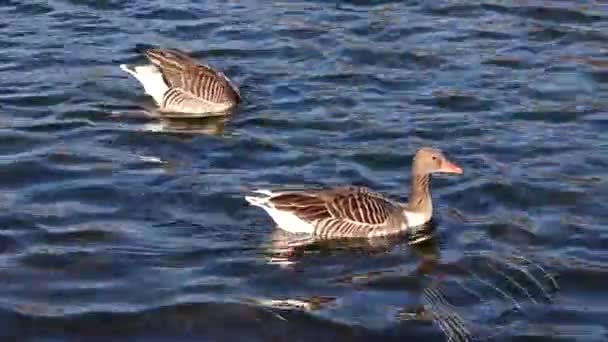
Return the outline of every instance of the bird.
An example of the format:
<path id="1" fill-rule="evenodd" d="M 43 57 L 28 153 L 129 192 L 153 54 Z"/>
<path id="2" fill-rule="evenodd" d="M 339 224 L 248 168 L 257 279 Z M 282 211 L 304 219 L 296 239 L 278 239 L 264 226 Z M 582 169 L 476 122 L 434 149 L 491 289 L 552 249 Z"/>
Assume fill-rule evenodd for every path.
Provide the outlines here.
<path id="1" fill-rule="evenodd" d="M 306 189 L 282 191 L 274 191 L 267 189 L 253 190 L 251 196 L 245 196 L 245 200 L 251 205 L 262 208 L 273 220 L 278 228 L 296 234 L 307 234 L 314 237 L 327 239 L 356 238 L 375 238 L 396 234 L 424 224 L 431 220 L 433 213 L 433 207 L 430 189 L 430 178 L 433 173 L 463 174 L 463 169 L 450 161 L 439 148 L 422 147 L 414 154 L 412 169 L 412 184 L 407 204 L 397 202 L 380 193 L 363 186 L 341 186 L 317 189 Z"/>
<path id="2" fill-rule="evenodd" d="M 200 63 L 180 50 L 172 49 L 151 48 L 144 51 L 143 53 L 150 63 L 142 65 L 133 65 L 121 64 L 120 68 L 137 79 L 143 86 L 146 93 L 152 97 L 160 109 L 161 113 L 175 113 L 191 115 L 224 112 L 236 106 L 241 100 L 241 95 L 236 84 L 220 71 L 214 69 L 208 65 Z"/>

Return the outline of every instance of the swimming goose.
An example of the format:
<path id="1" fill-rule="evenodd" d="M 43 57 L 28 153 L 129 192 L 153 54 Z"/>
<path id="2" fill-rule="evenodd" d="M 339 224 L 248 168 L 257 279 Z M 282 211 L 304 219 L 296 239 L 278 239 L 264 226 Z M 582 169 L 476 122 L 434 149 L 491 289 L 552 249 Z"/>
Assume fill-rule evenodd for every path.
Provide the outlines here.
<path id="1" fill-rule="evenodd" d="M 240 93 L 236 85 L 226 76 L 222 72 L 214 70 L 210 66 L 202 64 L 180 51 L 171 49 L 160 49 L 156 48 L 147 50 L 143 53 L 152 64 L 138 66 L 121 64 L 121 69 L 133 76 L 143 85 L 146 93 L 153 97 L 162 112 L 190 114 L 195 114 L 226 111 L 240 102 Z"/>
<path id="2" fill-rule="evenodd" d="M 407 203 L 396 202 L 365 187 L 348 186 L 319 190 L 304 190 L 276 192 L 264 189 L 255 190 L 256 196 L 244 196 L 251 205 L 263 208 L 281 229 L 294 233 L 306 233 L 323 238 L 373 238 L 397 233 L 427 223 L 432 217 L 433 208 L 429 185 L 431 173 L 442 173 L 462 174 L 462 169 L 448 160 L 439 149 L 424 147 L 417 151 L 413 159 L 411 192 Z"/>

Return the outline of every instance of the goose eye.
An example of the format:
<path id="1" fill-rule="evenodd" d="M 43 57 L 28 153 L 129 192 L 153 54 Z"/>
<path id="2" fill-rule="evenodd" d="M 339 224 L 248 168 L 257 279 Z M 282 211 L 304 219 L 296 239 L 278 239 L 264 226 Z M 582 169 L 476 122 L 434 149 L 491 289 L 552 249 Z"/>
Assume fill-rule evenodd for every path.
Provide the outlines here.
<path id="1" fill-rule="evenodd" d="M 437 159 L 436 156 L 432 156 L 432 159 L 435 160 Z"/>

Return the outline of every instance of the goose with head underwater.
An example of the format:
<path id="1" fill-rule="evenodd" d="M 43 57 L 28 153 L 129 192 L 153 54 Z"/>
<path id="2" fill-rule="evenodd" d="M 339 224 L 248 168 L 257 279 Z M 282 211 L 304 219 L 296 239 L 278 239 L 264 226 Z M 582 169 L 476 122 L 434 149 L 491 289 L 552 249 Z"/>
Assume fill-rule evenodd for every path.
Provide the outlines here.
<path id="1" fill-rule="evenodd" d="M 306 233 L 322 238 L 371 238 L 385 236 L 405 231 L 409 228 L 423 225 L 432 219 L 433 209 L 430 187 L 430 176 L 434 173 L 462 174 L 464 170 L 447 159 L 441 150 L 428 147 L 423 147 L 417 151 L 413 159 L 412 174 L 412 185 L 407 203 L 399 203 L 381 194 L 364 187 L 346 186 L 320 190 L 274 191 L 263 189 L 255 190 L 256 195 L 244 197 L 250 204 L 264 209 L 280 229 L 295 233 Z"/>
<path id="2" fill-rule="evenodd" d="M 121 69 L 133 76 L 142 84 L 146 93 L 154 99 L 162 113 L 175 113 L 193 115 L 208 113 L 224 112 L 236 106 L 242 100 L 238 87 L 223 73 L 197 61 L 179 50 L 173 49 L 166 49 L 154 48 L 146 50 L 144 54 L 150 63 L 143 65 L 120 65 Z"/>

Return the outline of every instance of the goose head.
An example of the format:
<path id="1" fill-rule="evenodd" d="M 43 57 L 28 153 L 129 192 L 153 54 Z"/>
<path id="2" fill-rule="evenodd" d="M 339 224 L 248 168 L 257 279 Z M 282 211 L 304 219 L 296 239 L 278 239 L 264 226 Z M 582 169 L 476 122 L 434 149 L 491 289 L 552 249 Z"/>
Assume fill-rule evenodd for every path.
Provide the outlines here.
<path id="1" fill-rule="evenodd" d="M 435 173 L 463 174 L 463 169 L 449 160 L 446 157 L 441 150 L 428 147 L 423 147 L 418 150 L 414 156 L 413 169 L 413 174 L 420 175 L 429 175 Z"/>

